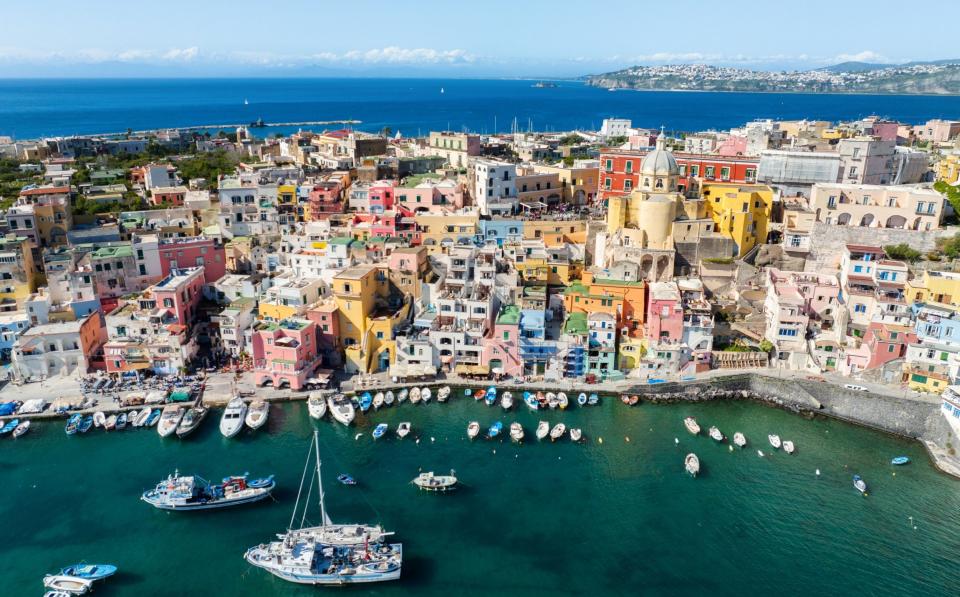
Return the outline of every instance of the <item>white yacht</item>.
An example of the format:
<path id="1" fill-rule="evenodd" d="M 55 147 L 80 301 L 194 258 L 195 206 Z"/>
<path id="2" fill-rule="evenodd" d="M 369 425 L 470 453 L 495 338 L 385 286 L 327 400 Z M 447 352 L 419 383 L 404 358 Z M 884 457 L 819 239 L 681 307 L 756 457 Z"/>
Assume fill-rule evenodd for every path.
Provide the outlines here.
<path id="1" fill-rule="evenodd" d="M 768 436 L 768 440 L 771 445 L 776 449 L 780 448 L 782 444 L 781 439 L 778 435 L 772 434 Z"/>
<path id="2" fill-rule="evenodd" d="M 162 437 L 166 437 L 171 435 L 175 432 L 187 409 L 185 407 L 177 405 L 167 405 L 163 410 L 157 426 L 158 434 Z M 106 429 L 106 422 L 104 426 Z"/>
<path id="3" fill-rule="evenodd" d="M 349 426 L 355 418 L 355 408 L 352 402 L 340 395 L 328 399 L 328 404 L 330 412 L 335 420 L 345 425 Z"/>
<path id="4" fill-rule="evenodd" d="M 253 430 L 260 429 L 266 422 L 269 415 L 269 403 L 263 400 L 254 400 L 249 406 L 245 419 L 246 426 Z"/>
<path id="5" fill-rule="evenodd" d="M 327 409 L 327 402 L 319 393 L 311 392 L 308 399 L 307 404 L 309 416 L 315 419 L 322 419 L 326 413 Z"/>
<path id="6" fill-rule="evenodd" d="M 244 420 L 247 410 L 247 405 L 241 397 L 238 396 L 231 399 L 227 405 L 221 418 L 219 427 L 221 433 L 224 437 L 231 438 L 238 434 L 244 425 Z"/>

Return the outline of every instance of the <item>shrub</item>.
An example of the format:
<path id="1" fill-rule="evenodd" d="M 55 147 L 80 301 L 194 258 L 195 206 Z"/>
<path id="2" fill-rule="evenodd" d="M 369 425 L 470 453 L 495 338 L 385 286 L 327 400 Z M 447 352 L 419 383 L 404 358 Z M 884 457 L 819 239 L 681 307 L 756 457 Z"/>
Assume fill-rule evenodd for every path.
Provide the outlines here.
<path id="1" fill-rule="evenodd" d="M 911 262 L 919 261 L 922 256 L 921 252 L 911 247 L 905 243 L 894 245 L 888 245 L 884 247 L 885 253 L 891 258 Z"/>

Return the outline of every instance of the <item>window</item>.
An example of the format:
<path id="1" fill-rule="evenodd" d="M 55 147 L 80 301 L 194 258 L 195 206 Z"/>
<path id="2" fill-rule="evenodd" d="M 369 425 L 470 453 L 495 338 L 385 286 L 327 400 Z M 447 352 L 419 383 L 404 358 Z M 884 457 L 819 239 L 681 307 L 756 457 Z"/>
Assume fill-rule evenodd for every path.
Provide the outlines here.
<path id="1" fill-rule="evenodd" d="M 625 172 L 628 173 L 632 173 L 633 169 L 633 161 L 631 160 L 627 160 L 625 166 Z"/>
<path id="2" fill-rule="evenodd" d="M 605 171 L 610 172 L 614 171 L 613 170 L 613 160 L 611 159 L 607 159 L 605 163 Z"/>
<path id="3" fill-rule="evenodd" d="M 854 307 L 854 312 L 857 313 L 865 313 L 866 311 L 866 305 L 862 304 L 855 304 Z"/>
<path id="4" fill-rule="evenodd" d="M 861 273 L 863 270 L 863 266 L 861 265 L 858 265 L 854 266 L 854 272 L 857 273 Z"/>
<path id="5" fill-rule="evenodd" d="M 700 173 L 699 165 L 691 165 L 690 168 L 691 176 L 696 177 L 698 177 Z"/>
<path id="6" fill-rule="evenodd" d="M 715 170 L 714 166 L 706 166 L 705 169 L 705 178 L 711 179 L 714 178 L 715 174 Z"/>
<path id="7" fill-rule="evenodd" d="M 608 177 L 604 179 L 604 186 L 605 190 L 611 190 L 612 186 L 612 179 Z"/>
<path id="8" fill-rule="evenodd" d="M 781 328 L 779 331 L 779 335 L 785 337 L 793 337 L 797 336 L 797 330 L 795 329 Z"/>
<path id="9" fill-rule="evenodd" d="M 728 167 L 722 167 L 721 170 L 721 180 L 722 180 L 726 181 L 730 179 L 730 168 Z"/>
<path id="10" fill-rule="evenodd" d="M 745 171 L 745 177 L 746 181 L 751 182 L 751 181 L 755 180 L 756 174 L 756 173 L 755 169 L 751 168 L 747 168 Z"/>
<path id="11" fill-rule="evenodd" d="M 624 191 L 631 191 L 632 189 L 632 180 L 628 179 L 627 178 L 624 182 Z"/>

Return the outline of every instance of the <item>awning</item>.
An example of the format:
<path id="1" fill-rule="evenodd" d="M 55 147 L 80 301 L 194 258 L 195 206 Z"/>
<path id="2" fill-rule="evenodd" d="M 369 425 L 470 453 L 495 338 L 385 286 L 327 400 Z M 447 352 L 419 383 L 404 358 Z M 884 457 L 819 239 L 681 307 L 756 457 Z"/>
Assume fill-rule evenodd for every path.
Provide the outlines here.
<path id="1" fill-rule="evenodd" d="M 459 374 L 476 375 L 489 375 L 490 369 L 488 365 L 468 365 L 462 364 L 455 367 L 455 372 Z"/>

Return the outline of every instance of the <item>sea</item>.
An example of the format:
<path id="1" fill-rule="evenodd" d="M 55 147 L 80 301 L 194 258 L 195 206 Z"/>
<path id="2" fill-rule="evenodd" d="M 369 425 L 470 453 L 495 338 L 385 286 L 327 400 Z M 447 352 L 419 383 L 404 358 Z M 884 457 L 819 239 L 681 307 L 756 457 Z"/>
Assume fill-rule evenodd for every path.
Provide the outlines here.
<path id="1" fill-rule="evenodd" d="M 217 411 L 188 439 L 160 438 L 154 429 L 92 430 L 85 435 L 65 436 L 62 421 L 38 423 L 21 439 L 0 438 L 0 525 L 2 529 L 0 595 L 40 595 L 42 575 L 79 561 L 116 564 L 120 572 L 95 588 L 98 597 L 182 595 L 280 596 L 315 595 L 322 590 L 289 584 L 245 563 L 245 549 L 271 540 L 289 526 L 314 428 L 318 428 L 326 506 L 334 522 L 382 523 L 404 546 L 403 574 L 398 582 L 345 588 L 343 595 L 650 595 L 654 596 L 849 595 L 956 595 L 960 521 L 959 482 L 936 472 L 919 444 L 833 420 L 811 420 L 752 402 L 625 406 L 609 397 L 598 406 L 552 412 L 502 411 L 456 395 L 448 404 L 404 405 L 359 417 L 352 427 L 308 418 L 305 403 L 274 404 L 266 427 L 227 440 L 217 432 Z M 196 512 L 160 512 L 139 500 L 140 494 L 176 470 L 216 480 L 231 474 L 275 475 L 279 485 L 273 500 L 227 510 Z M 506 440 L 466 439 L 466 426 L 475 419 L 485 428 L 495 421 L 522 423 L 529 439 L 519 445 Z M 421 470 L 445 473 L 454 469 L 462 487 L 448 494 L 423 493 L 410 483 Z M 694 415 L 704 428 L 716 424 L 728 437 L 741 430 L 750 442 L 743 450 L 686 432 L 682 420 Z M 539 419 L 583 428 L 585 442 L 530 440 Z M 771 449 L 766 438 L 772 432 L 797 444 L 793 456 Z M 697 479 L 684 473 L 684 456 L 692 451 L 700 457 L 702 469 Z M 871 488 L 866 498 L 853 489 L 852 474 L 861 474 Z M 412 421 L 413 433 L 401 441 L 392 432 L 401 421 Z M 391 425 L 389 436 L 374 441 L 370 432 L 379 421 Z M 341 471 L 357 477 L 359 486 L 345 487 L 334 480 Z M 316 488 L 306 522 L 319 521 Z M 888 462 L 896 455 L 910 456 L 912 464 L 896 468 Z"/>
<path id="2" fill-rule="evenodd" d="M 668 131 L 693 131 L 731 128 L 759 118 L 849 120 L 875 114 L 907 123 L 919 123 L 931 118 L 960 118 L 960 97 L 924 96 L 642 91 L 607 91 L 575 81 L 556 81 L 556 87 L 537 88 L 532 80 L 319 78 L 199 79 L 0 79 L 0 134 L 20 139 L 63 135 L 109 133 L 163 128 L 209 125 L 212 130 L 263 119 L 267 123 L 346 120 L 360 120 L 355 129 L 421 136 L 432 130 L 472 131 L 480 133 L 509 132 L 513 130 L 597 130 L 605 117 L 631 118 L 635 126 L 657 128 L 664 125 Z M 287 134 L 300 126 L 260 128 L 261 135 Z M 307 129 L 337 128 L 319 125 Z"/>

